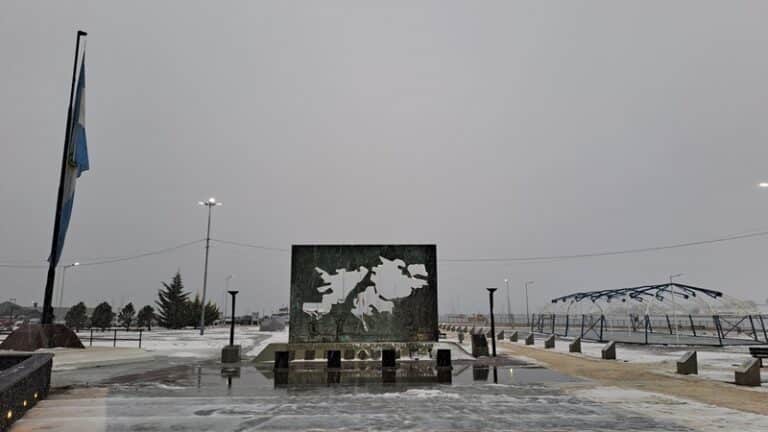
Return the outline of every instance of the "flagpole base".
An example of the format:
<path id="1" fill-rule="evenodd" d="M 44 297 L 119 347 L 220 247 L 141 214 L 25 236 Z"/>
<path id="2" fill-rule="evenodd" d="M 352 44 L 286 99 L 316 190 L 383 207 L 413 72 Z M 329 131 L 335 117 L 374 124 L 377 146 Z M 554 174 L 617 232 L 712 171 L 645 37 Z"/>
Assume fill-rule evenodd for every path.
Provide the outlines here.
<path id="1" fill-rule="evenodd" d="M 0 350 L 33 351 L 42 348 L 85 348 L 76 333 L 66 326 L 62 324 L 26 324 L 21 326 L 10 334 L 5 339 L 0 345 Z"/>

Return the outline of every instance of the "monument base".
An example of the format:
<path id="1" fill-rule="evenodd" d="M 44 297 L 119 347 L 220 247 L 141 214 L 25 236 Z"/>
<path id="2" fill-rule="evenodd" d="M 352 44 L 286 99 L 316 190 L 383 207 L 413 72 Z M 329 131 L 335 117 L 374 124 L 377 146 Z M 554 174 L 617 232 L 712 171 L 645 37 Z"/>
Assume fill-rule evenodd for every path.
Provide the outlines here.
<path id="1" fill-rule="evenodd" d="M 21 326 L 10 334 L 6 338 L 0 345 L 0 349 L 22 351 L 34 351 L 41 348 L 84 348 L 79 338 L 73 331 L 63 324 L 26 324 Z"/>
<path id="2" fill-rule="evenodd" d="M 241 361 L 241 345 L 229 345 L 224 347 L 223 346 L 221 359 L 222 363 L 237 363 Z"/>
<path id="3" fill-rule="evenodd" d="M 383 352 L 387 350 L 393 350 L 398 361 L 403 360 L 427 360 L 436 358 L 436 347 L 445 345 L 446 342 L 343 342 L 334 343 L 271 343 L 256 356 L 253 361 L 257 363 L 274 363 L 275 351 L 285 351 L 289 353 L 289 361 L 311 361 L 322 363 L 327 361 L 327 352 L 332 351 L 339 351 L 345 361 L 359 361 L 381 363 Z"/>

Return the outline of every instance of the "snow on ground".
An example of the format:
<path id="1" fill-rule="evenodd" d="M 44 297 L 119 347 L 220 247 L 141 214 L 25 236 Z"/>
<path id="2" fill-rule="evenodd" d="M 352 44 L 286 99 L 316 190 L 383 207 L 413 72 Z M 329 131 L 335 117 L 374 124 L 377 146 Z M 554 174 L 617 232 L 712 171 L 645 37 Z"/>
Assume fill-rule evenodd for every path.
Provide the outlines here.
<path id="1" fill-rule="evenodd" d="M 660 364 L 666 368 L 659 371 L 667 370 L 674 375 L 676 363 L 687 351 L 696 350 L 697 354 L 700 378 L 726 382 L 734 382 L 734 370 L 745 361 L 751 359 L 747 346 L 707 347 L 636 345 L 618 345 L 617 346 L 617 360 L 633 363 Z M 601 349 L 607 344 L 582 340 L 582 354 L 569 354 L 601 359 Z M 562 353 L 568 353 L 568 346 L 571 340 L 557 339 L 555 345 L 554 351 Z M 534 348 L 543 349 L 543 337 L 536 337 Z M 505 353 L 512 352 L 499 346 L 497 352 Z M 763 382 L 768 384 L 768 373 L 763 372 Z M 768 391 L 768 388 L 760 388 L 755 391 Z M 524 340 L 519 340 L 518 344 L 524 345 Z M 465 346 L 469 345 L 465 339 Z"/>
<path id="2" fill-rule="evenodd" d="M 257 343 L 247 352 L 244 351 L 246 356 L 255 357 L 259 355 L 269 344 L 276 343 L 288 343 L 288 331 L 287 327 L 284 331 L 276 332 L 267 332 L 259 333 L 269 336 L 265 339 L 261 340 Z M 451 358 L 454 360 L 473 360 L 474 358 L 466 351 L 467 347 L 458 344 L 458 340 L 446 340 L 435 343 L 434 349 L 451 349 Z M 323 359 L 318 359 L 315 361 L 326 361 Z"/>
<path id="3" fill-rule="evenodd" d="M 143 332 L 142 337 L 141 348 L 147 351 L 161 356 L 191 358 L 208 358 L 219 354 L 222 347 L 229 344 L 230 327 L 210 327 L 205 330 L 204 335 L 199 335 L 199 330 L 189 329 L 168 330 L 159 328 Z M 241 344 L 243 351 L 251 348 L 254 344 L 254 340 L 261 334 L 257 326 L 250 327 L 240 326 L 235 328 L 235 344 Z M 117 347 L 138 347 L 138 341 L 123 341 L 117 340 Z M 93 346 L 113 346 L 113 341 L 109 340 L 93 340 Z M 90 333 L 86 330 L 78 333 L 84 345 L 88 346 Z M 138 334 L 134 332 L 118 332 L 118 338 L 137 338 Z M 109 339 L 113 334 L 109 332 L 102 333 L 94 332 L 94 337 Z"/>
<path id="4" fill-rule="evenodd" d="M 267 336 L 265 339 L 261 340 L 253 346 L 247 353 L 243 347 L 244 355 L 251 357 L 255 357 L 265 349 L 269 344 L 274 343 L 287 343 L 289 334 L 287 326 L 284 330 L 277 332 L 265 332 L 259 333 Z"/>
<path id="5" fill-rule="evenodd" d="M 570 392 L 575 396 L 592 400 L 608 406 L 619 406 L 624 409 L 655 418 L 674 418 L 680 423 L 697 431 L 768 431 L 768 417 L 760 415 L 715 406 L 655 393 L 631 389 L 623 389 L 615 387 L 598 387 L 587 389 L 581 389 Z"/>

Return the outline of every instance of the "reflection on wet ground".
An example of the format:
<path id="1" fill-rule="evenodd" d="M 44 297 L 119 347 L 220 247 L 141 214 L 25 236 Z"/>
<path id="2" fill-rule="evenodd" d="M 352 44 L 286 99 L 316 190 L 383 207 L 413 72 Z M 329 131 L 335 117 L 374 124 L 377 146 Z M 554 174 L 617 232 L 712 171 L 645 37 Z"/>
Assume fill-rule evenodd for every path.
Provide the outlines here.
<path id="1" fill-rule="evenodd" d="M 452 369 L 439 369 L 429 362 L 400 363 L 397 368 L 383 368 L 373 363 L 346 364 L 342 369 L 329 369 L 320 364 L 307 364 L 285 370 L 275 370 L 267 366 L 255 366 L 249 363 L 226 365 L 213 361 L 201 362 L 195 365 L 174 365 L 172 360 L 165 360 L 172 364 L 149 371 L 120 374 L 102 380 L 101 385 L 109 385 L 113 395 L 134 394 L 163 396 L 170 388 L 176 396 L 190 396 L 202 393 L 210 395 L 248 395 L 286 391 L 296 392 L 311 391 L 317 386 L 356 387 L 364 388 L 368 391 L 395 391 L 399 388 L 407 389 L 423 387 L 428 388 L 439 385 L 480 385 L 485 384 L 526 385 L 550 383 L 573 383 L 581 380 L 538 366 L 517 361 L 507 361 L 495 366 L 456 362 Z"/>
<path id="2" fill-rule="evenodd" d="M 108 431 L 135 430 L 300 430 L 304 429 L 465 430 L 491 429 L 506 430 L 689 430 L 671 422 L 572 395 L 565 390 L 570 386 L 581 386 L 583 382 L 538 366 L 510 360 L 494 367 L 455 362 L 450 374 L 450 382 L 444 382 L 432 363 L 402 364 L 386 378 L 379 367 L 362 364 L 329 371 L 323 367 L 297 367 L 280 378 L 271 368 L 257 368 L 251 363 L 229 366 L 213 361 L 202 361 L 188 366 L 174 359 L 158 359 L 148 371 L 147 366 L 128 366 L 98 381 L 96 385 L 108 391 L 105 399 L 88 399 L 62 398 L 52 403 L 61 405 L 56 412 L 87 412 L 97 402 Z M 88 370 L 79 370 L 57 378 L 76 386 L 86 379 L 93 385 L 94 381 Z M 72 425 L 85 421 L 72 414 Z M 64 418 L 56 420 L 65 426 L 69 420 Z"/>

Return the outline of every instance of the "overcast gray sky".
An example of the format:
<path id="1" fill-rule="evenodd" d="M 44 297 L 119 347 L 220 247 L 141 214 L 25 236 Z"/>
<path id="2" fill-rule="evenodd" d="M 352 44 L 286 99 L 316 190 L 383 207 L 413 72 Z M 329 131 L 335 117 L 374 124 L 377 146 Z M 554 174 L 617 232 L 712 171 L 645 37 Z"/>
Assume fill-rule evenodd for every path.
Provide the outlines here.
<path id="1" fill-rule="evenodd" d="M 0 263 L 43 263 L 49 251 L 76 29 L 87 30 L 87 125 L 91 170 L 81 178 L 62 263 L 136 254 L 204 238 L 206 213 L 196 202 L 213 195 L 225 204 L 215 209 L 212 237 L 281 248 L 297 243 L 437 243 L 439 259 L 573 254 L 684 242 L 768 229 L 768 192 L 754 186 L 768 176 L 768 55 L 768 3 L 760 1 L 571 1 L 549 2 L 475 1 L 329 2 L 55 1 L 0 1 L 0 196 L 3 202 L 0 229 Z M 439 263 L 440 311 L 487 309 L 484 288 L 512 280 L 513 310 L 519 311 L 522 282 L 535 279 L 530 298 L 535 306 L 570 291 L 611 288 L 665 281 L 670 273 L 686 273 L 680 281 L 724 291 L 738 297 L 765 300 L 767 237 L 661 252 L 539 263 Z M 202 289 L 203 247 L 197 244 L 173 252 L 122 263 L 89 266 L 67 271 L 66 301 L 153 303 L 159 285 L 179 268 L 190 292 Z M 270 310 L 288 301 L 290 254 L 217 244 L 211 250 L 209 289 L 215 301 L 221 299 L 225 276 L 232 273 L 246 311 Z M 13 297 L 26 304 L 42 301 L 45 269 L 0 268 L 0 301 Z"/>

